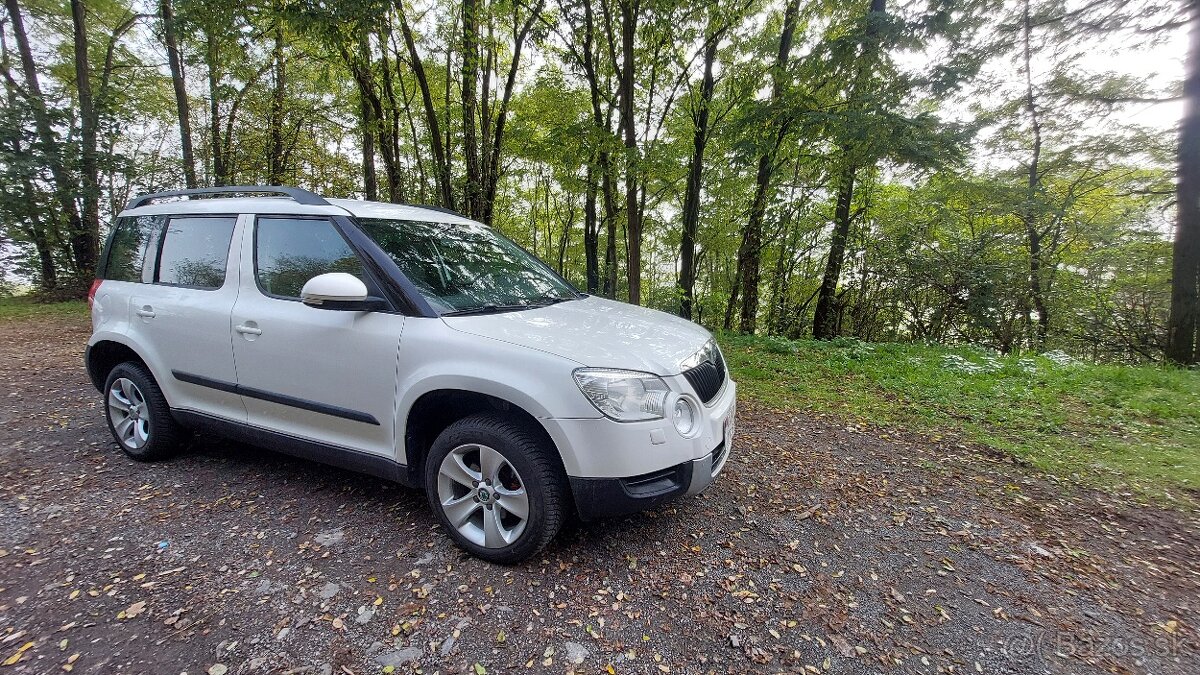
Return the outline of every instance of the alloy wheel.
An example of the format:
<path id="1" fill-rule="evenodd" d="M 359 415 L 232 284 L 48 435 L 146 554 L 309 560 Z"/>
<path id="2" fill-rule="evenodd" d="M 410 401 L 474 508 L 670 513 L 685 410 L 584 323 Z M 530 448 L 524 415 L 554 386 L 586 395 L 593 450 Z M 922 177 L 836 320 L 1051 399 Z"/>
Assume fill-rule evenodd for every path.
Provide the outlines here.
<path id="1" fill-rule="evenodd" d="M 488 446 L 474 443 L 460 445 L 447 454 L 441 463 L 438 476 L 438 499 L 450 525 L 466 539 L 479 546 L 490 548 L 501 548 L 516 542 L 524 531 L 529 518 L 529 499 L 524 482 L 514 466 L 500 452 Z"/>
<path id="2" fill-rule="evenodd" d="M 145 446 L 149 439 L 150 427 L 150 412 L 144 396 L 131 379 L 121 377 L 115 380 L 108 393 L 107 399 L 108 411 L 113 428 L 119 441 L 129 449 L 136 450 Z"/>

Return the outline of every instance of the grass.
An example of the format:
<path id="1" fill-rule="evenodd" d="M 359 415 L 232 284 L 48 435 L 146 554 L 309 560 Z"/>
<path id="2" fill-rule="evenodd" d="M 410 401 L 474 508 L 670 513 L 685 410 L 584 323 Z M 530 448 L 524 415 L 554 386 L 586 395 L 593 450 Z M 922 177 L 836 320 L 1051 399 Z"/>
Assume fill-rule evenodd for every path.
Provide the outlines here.
<path id="1" fill-rule="evenodd" d="M 843 339 L 825 342 L 724 334 L 718 337 L 743 395 L 770 405 L 825 413 L 849 420 L 902 428 L 934 435 L 948 433 L 1013 453 L 1043 470 L 1114 490 L 1128 490 L 1194 506 L 1200 503 L 1200 371 L 1150 366 L 1095 365 L 1056 355 L 1005 357 L 977 349 L 890 343 L 865 343 Z M 0 320 L 17 320 L 34 317 L 86 316 L 86 301 L 41 304 L 24 297 L 0 298 Z"/>
<path id="2" fill-rule="evenodd" d="M 907 344 L 869 344 L 845 339 L 825 342 L 727 335 L 720 336 L 721 345 L 744 395 L 773 406 L 806 409 L 851 419 L 935 434 L 952 432 L 965 439 L 1011 452 L 1047 472 L 1075 477 L 1089 484 L 1119 491 L 1129 490 L 1195 507 L 1200 493 L 1200 371 L 1153 366 L 1098 365 L 1075 361 L 1061 354 L 1003 357 L 983 350 Z"/>
<path id="3" fill-rule="evenodd" d="M 0 297 L 0 320 L 22 319 L 36 317 L 86 316 L 88 310 L 86 301 L 81 300 L 47 303 L 38 302 L 27 296 Z"/>

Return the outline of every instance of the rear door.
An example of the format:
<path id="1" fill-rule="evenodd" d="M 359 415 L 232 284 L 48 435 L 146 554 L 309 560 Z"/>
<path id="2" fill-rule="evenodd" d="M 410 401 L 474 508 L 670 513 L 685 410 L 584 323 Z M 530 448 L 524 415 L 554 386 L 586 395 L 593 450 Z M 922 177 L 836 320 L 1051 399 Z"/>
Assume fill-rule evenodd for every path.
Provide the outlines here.
<path id="1" fill-rule="evenodd" d="M 237 228 L 238 216 L 170 216 L 152 236 L 141 275 L 144 283 L 131 285 L 129 331 L 135 342 L 149 352 L 147 356 L 172 406 L 238 421 L 245 420 L 245 409 L 233 388 L 236 382 L 232 343 L 229 332 L 230 315 L 239 290 L 239 251 L 232 244 Z"/>
<path id="2" fill-rule="evenodd" d="M 334 221 L 324 217 L 258 216 L 249 235 L 243 240 L 242 287 L 232 314 L 234 352 L 240 391 L 251 425 L 347 449 L 394 458 L 394 420 L 398 350 L 405 317 L 397 313 L 349 311 L 313 308 L 300 303 L 300 289 L 312 277 L 329 272 L 346 272 L 362 278 L 374 296 L 381 293 Z"/>

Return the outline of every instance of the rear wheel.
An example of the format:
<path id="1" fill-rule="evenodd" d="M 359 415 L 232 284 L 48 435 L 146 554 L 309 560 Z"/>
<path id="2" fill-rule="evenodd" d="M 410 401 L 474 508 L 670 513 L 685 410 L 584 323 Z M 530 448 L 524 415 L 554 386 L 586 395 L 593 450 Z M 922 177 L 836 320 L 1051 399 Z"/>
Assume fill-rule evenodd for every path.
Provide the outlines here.
<path id="1" fill-rule="evenodd" d="M 514 564 L 535 555 L 555 536 L 561 527 L 567 502 L 565 481 L 553 448 L 543 438 L 520 425 L 493 414 L 482 414 L 468 417 L 451 424 L 434 442 L 426 463 L 425 484 L 431 505 L 440 522 L 459 547 L 485 560 L 503 564 Z"/>
<path id="2" fill-rule="evenodd" d="M 177 450 L 184 435 L 183 430 L 172 416 L 164 396 L 153 378 L 143 365 L 133 362 L 125 362 L 112 369 L 105 383 L 105 409 L 108 425 L 114 437 L 125 453 L 133 459 L 141 461 L 151 461 L 168 457 Z"/>

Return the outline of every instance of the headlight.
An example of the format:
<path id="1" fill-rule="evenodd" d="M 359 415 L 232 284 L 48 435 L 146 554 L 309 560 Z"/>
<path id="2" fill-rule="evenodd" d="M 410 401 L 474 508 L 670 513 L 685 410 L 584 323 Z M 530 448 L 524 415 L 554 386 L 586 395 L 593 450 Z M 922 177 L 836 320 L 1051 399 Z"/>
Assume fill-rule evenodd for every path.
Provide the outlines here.
<path id="1" fill-rule="evenodd" d="M 697 366 L 706 361 L 716 364 L 721 362 L 722 358 L 719 348 L 714 339 L 710 339 L 695 353 L 683 361 L 680 365 L 681 370 L 685 371 Z"/>
<path id="2" fill-rule="evenodd" d="M 661 378 L 652 374 L 635 371 L 585 368 L 576 370 L 574 376 L 578 386 L 593 405 L 606 416 L 617 421 L 639 421 L 664 418 L 665 414 L 665 403 L 670 390 Z"/>

